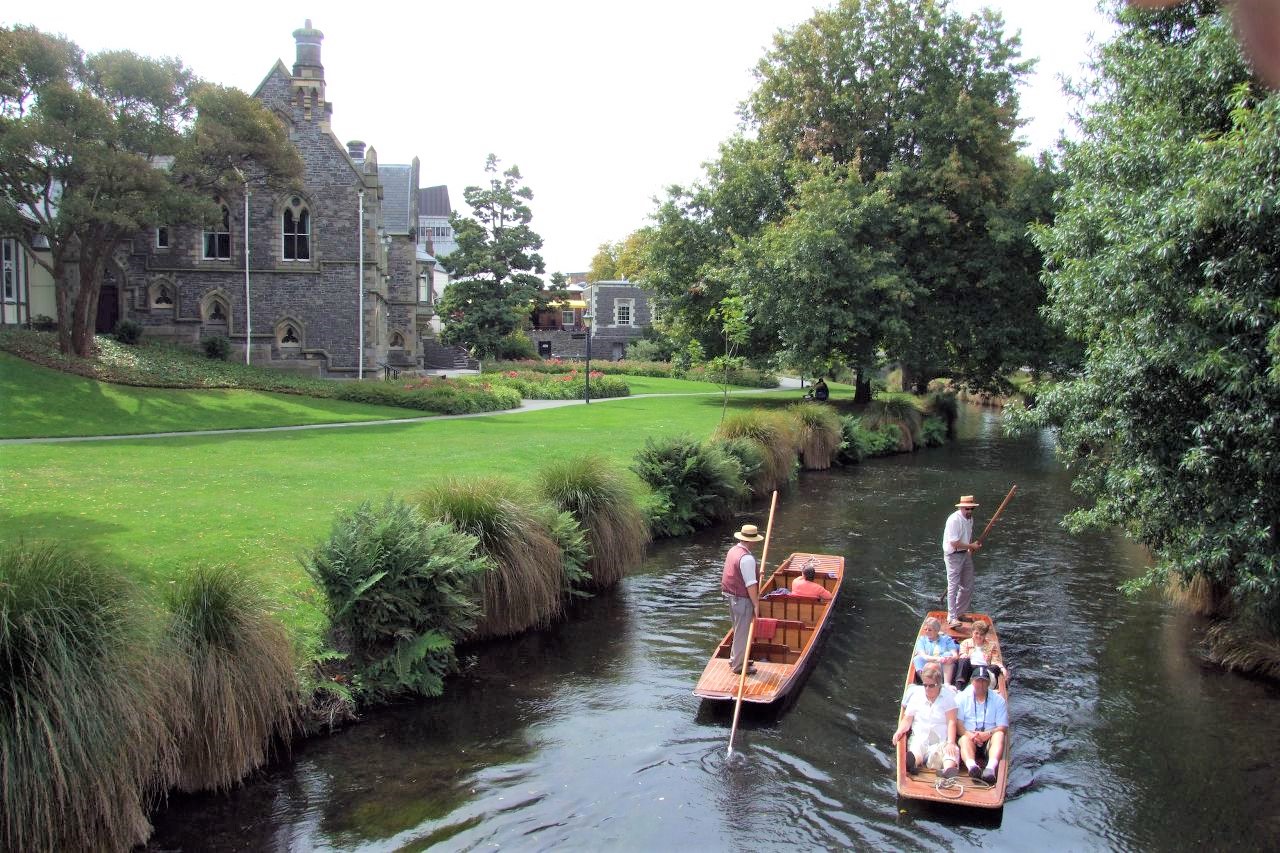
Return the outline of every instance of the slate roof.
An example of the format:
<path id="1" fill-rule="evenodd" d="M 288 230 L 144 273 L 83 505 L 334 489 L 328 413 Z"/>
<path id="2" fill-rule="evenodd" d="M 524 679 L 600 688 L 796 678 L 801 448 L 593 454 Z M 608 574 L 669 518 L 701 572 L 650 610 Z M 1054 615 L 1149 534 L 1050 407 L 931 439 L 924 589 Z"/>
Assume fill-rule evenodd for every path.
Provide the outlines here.
<path id="1" fill-rule="evenodd" d="M 448 189 L 446 185 L 440 185 L 419 189 L 419 216 L 448 217 L 452 211 L 449 200 Z"/>
<path id="2" fill-rule="evenodd" d="M 409 165 L 392 164 L 384 165 L 379 164 L 378 175 L 383 187 L 382 207 L 384 228 L 389 234 L 406 234 L 412 229 L 417 229 L 417 222 L 413 218 L 411 199 L 413 174 L 413 167 Z"/>

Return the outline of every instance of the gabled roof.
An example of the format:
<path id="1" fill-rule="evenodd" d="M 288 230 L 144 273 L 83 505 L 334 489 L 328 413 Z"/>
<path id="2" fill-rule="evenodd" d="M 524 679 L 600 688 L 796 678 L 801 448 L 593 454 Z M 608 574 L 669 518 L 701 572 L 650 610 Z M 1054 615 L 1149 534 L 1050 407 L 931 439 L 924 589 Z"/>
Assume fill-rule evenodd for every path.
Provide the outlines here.
<path id="1" fill-rule="evenodd" d="M 448 217 L 452 211 L 450 204 L 447 185 L 441 185 L 419 189 L 419 216 Z"/>
<path id="2" fill-rule="evenodd" d="M 413 167 L 409 165 L 392 164 L 384 165 L 379 164 L 378 169 L 378 176 L 383 188 L 382 206 L 384 229 L 390 234 L 406 234 L 418 226 L 412 215 L 413 206 L 412 201 Z"/>

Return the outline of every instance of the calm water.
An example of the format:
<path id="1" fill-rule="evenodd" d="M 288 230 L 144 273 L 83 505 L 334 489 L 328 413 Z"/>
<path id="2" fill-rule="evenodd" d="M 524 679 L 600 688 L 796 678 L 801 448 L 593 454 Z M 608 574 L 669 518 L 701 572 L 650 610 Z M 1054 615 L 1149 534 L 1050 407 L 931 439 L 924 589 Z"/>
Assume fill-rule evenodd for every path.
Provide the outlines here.
<path id="1" fill-rule="evenodd" d="M 1152 596 L 1130 601 L 1115 590 L 1145 566 L 1144 552 L 1114 535 L 1071 536 L 1058 523 L 1074 499 L 1046 438 L 1013 441 L 1001 438 L 997 416 L 970 410 L 962 423 L 962 440 L 945 449 L 865 464 L 849 471 L 803 475 L 797 490 L 780 498 L 769 563 L 797 550 L 844 554 L 849 571 L 825 646 L 803 692 L 782 714 L 745 713 L 734 760 L 725 761 L 730 715 L 722 706 L 704 706 L 689 693 L 729 617 L 717 589 L 722 554 L 737 523 L 766 521 L 762 514 L 744 514 L 733 526 L 654 547 L 645 565 L 617 589 L 585 603 L 568 624 L 512 642 L 472 649 L 467 674 L 450 681 L 445 698 L 369 713 L 359 726 L 296 746 L 291 757 L 228 796 L 176 797 L 157 819 L 153 850 L 565 850 L 949 849 L 958 847 L 1071 850 L 1275 849 L 1280 843 L 1280 776 L 1271 747 L 1280 740 L 1279 689 L 1202 666 L 1193 649 L 1201 625 Z M 956 812 L 896 802 L 890 743 L 906 659 L 923 611 L 940 603 L 945 584 L 939 545 L 943 522 L 960 493 L 978 493 L 982 526 L 1013 481 L 1020 491 L 980 554 L 974 608 L 993 614 L 1011 668 L 1012 767 L 1006 807 L 998 814 Z"/>

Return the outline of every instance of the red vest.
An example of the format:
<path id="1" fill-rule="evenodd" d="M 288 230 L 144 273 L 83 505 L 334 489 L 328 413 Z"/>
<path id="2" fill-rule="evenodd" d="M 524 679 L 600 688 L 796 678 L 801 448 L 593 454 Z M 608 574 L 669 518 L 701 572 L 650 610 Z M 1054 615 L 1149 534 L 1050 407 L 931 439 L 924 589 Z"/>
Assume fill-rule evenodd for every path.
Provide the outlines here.
<path id="1" fill-rule="evenodd" d="M 727 552 L 722 575 L 722 591 L 727 594 L 740 597 L 748 597 L 748 591 L 739 569 L 739 565 L 742 558 L 750 553 L 749 549 L 744 545 L 740 543 L 735 545 Z"/>

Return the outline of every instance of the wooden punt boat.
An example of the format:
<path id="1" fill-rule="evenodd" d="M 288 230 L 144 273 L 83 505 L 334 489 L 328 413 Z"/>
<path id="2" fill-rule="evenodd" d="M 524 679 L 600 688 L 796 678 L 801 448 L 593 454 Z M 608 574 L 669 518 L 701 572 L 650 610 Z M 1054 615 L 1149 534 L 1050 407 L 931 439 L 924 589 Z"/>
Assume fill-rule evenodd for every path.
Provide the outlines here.
<path id="1" fill-rule="evenodd" d="M 914 775 L 906 772 L 906 736 L 897 745 L 896 772 L 898 795 L 903 798 L 939 802 L 984 809 L 998 809 L 1003 807 L 1006 795 L 1012 730 L 1005 739 L 1005 747 L 995 783 L 991 784 L 970 777 L 962 760 L 958 774 L 946 786 L 939 786 L 939 776 L 931 769 L 918 767 Z M 923 634 L 924 625 L 929 617 L 937 618 L 947 633 L 959 643 L 968 635 L 947 628 L 947 613 L 943 611 L 931 611 L 922 622 L 920 629 L 912 639 L 912 651 L 918 637 Z M 984 619 L 992 624 L 988 635 L 999 652 L 999 640 L 994 622 L 987 614 L 969 613 L 964 616 L 970 620 Z M 909 660 L 903 697 L 917 683 L 913 654 Z M 1008 703 L 1009 696 L 1007 678 L 1000 676 L 996 689 Z M 902 720 L 903 710 L 900 706 L 899 726 Z"/>
<path id="2" fill-rule="evenodd" d="M 743 703 L 771 704 L 784 698 L 798 687 L 813 664 L 816 645 L 827 623 L 831 609 L 837 600 L 844 576 L 844 557 L 804 553 L 794 553 L 773 572 L 761 587 L 759 615 L 761 620 L 776 620 L 772 636 L 767 638 L 754 637 L 747 658 L 755 662 L 756 673 L 747 677 L 743 695 Z M 732 636 L 732 628 L 721 641 L 701 675 L 694 690 L 694 695 L 710 700 L 736 700 L 740 677 L 733 674 L 729 664 Z M 816 597 L 782 594 L 781 590 L 789 590 L 794 579 L 802 575 L 805 564 L 812 564 L 818 580 L 831 595 L 830 600 L 824 601 Z"/>

